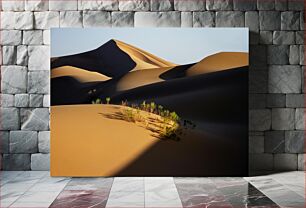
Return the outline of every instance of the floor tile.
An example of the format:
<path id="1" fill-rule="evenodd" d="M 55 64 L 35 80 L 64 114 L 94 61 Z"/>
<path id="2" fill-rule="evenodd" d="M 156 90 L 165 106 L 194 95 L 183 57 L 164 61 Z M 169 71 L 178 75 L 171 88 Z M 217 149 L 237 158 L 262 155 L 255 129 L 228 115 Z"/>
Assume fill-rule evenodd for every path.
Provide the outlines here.
<path id="1" fill-rule="evenodd" d="M 19 175 L 25 171 L 3 171 L 1 172 L 0 173 L 0 178 L 1 178 L 0 182 L 1 186 L 17 177 Z"/>
<path id="2" fill-rule="evenodd" d="M 171 188 L 169 189 L 164 189 L 157 191 L 151 191 L 145 192 L 145 207 L 150 207 L 154 208 L 157 207 L 169 207 L 178 208 L 183 207 L 176 188 Z"/>
<path id="3" fill-rule="evenodd" d="M 140 207 L 144 207 L 144 192 L 111 192 L 108 199 L 106 207 L 109 208 L 116 208 L 125 207 L 123 208 L 131 207 L 136 208 Z"/>
<path id="4" fill-rule="evenodd" d="M 270 177 L 277 182 L 283 185 L 287 188 L 293 191 L 298 194 L 304 198 L 305 198 L 305 172 L 298 171 L 295 171 L 291 172 L 280 173 L 269 175 L 269 177 Z"/>
<path id="5" fill-rule="evenodd" d="M 51 208 L 89 208 L 87 207 L 94 208 L 104 208 L 106 204 L 108 196 L 109 193 L 104 191 L 90 190 L 65 190 L 60 193 L 60 194 L 52 204 L 50 207 Z"/>
<path id="6" fill-rule="evenodd" d="M 15 192 L 24 192 L 26 191 L 34 185 L 38 180 L 34 181 L 36 182 L 31 183 L 23 182 L 13 183 L 11 182 L 7 183 L 1 187 L 1 194 L 0 192 L 1 196 L 2 196 L 8 193 Z"/>
<path id="7" fill-rule="evenodd" d="M 23 193 L 19 194 L 13 193 L 12 194 L 8 194 L 3 196 L 2 198 L 1 196 L 0 205 L 1 208 L 8 207 L 16 201 Z"/>
<path id="8" fill-rule="evenodd" d="M 290 207 L 294 208 L 299 207 L 304 207 L 305 205 L 305 199 L 301 196 L 293 191 L 287 188 L 283 185 L 277 182 L 270 177 L 268 176 L 261 176 L 259 177 L 252 177 L 246 178 L 251 184 L 277 204 L 284 207 Z"/>
<path id="9" fill-rule="evenodd" d="M 41 179 L 31 187 L 28 191 L 62 191 L 68 183 L 70 180 L 70 178 L 52 178 L 46 177 L 48 178 L 43 178 Z"/>
<path id="10" fill-rule="evenodd" d="M 169 178 L 164 178 L 160 180 L 157 180 L 149 178 L 145 178 L 144 182 L 145 192 L 153 192 L 167 189 L 171 189 L 175 188 L 174 180 L 175 179 L 167 177 Z"/>
<path id="11" fill-rule="evenodd" d="M 11 205 L 10 208 L 47 208 L 49 207 L 51 203 L 49 202 L 27 202 L 19 201 L 21 202 L 16 202 Z"/>
<path id="12" fill-rule="evenodd" d="M 175 177 L 174 180 L 176 184 L 205 184 L 209 183 L 208 184 L 212 183 L 211 180 L 212 179 L 200 177 Z"/>
<path id="13" fill-rule="evenodd" d="M 253 186 L 246 181 L 245 179 L 238 177 L 239 178 L 235 177 L 231 178 L 230 177 L 226 178 L 212 178 L 212 180 L 216 185 L 217 189 L 224 195 L 226 201 L 227 201 L 234 207 L 266 207 L 264 206 L 271 207 L 280 207 L 276 204 L 261 192 Z"/>
<path id="14" fill-rule="evenodd" d="M 57 196 L 59 195 L 60 191 L 53 192 L 49 191 L 28 191 L 22 195 L 16 202 L 29 202 L 27 203 L 34 202 L 50 202 L 50 204 L 54 201 Z"/>
<path id="15" fill-rule="evenodd" d="M 188 180 L 188 179 L 183 181 L 179 179 L 177 180 L 175 177 L 175 181 L 178 192 L 181 200 L 184 207 L 232 207 L 232 205 L 226 200 L 224 195 L 217 189 L 215 184 L 208 178 L 205 179 L 207 180 L 199 180 L 203 183 L 196 183 L 196 180 Z"/>
<path id="16" fill-rule="evenodd" d="M 143 179 L 141 180 L 117 180 L 117 178 L 115 178 L 113 184 L 111 188 L 111 192 L 143 192 L 144 190 L 144 183 Z"/>
<path id="17" fill-rule="evenodd" d="M 110 207 L 115 208 L 126 207 L 143 207 L 154 208 L 165 207 L 170 208 L 191 207 L 195 208 L 218 207 L 226 208 L 247 207 L 253 207 L 268 208 L 281 206 L 295 208 L 304 207 L 305 203 L 305 172 L 295 171 L 284 173 L 271 174 L 266 176 L 250 177 L 243 178 L 239 177 L 180 177 L 176 178 L 168 177 L 148 177 L 82 178 L 50 177 L 49 172 L 43 171 L 5 171 L 1 173 L 1 207 L 23 207 L 40 208 L 47 207 L 51 204 L 50 208 L 86 208 L 90 207 L 99 208 Z"/>
<path id="18" fill-rule="evenodd" d="M 100 177 L 102 178 L 72 178 L 68 184 L 66 185 L 65 190 L 97 190 L 109 192 L 112 186 L 113 182 L 113 178 L 104 178 Z"/>

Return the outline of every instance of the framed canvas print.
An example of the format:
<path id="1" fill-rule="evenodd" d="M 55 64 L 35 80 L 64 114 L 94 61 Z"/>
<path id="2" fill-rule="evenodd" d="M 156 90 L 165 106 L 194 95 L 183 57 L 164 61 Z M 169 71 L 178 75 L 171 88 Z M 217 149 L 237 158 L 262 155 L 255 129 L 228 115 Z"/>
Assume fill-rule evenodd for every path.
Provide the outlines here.
<path id="1" fill-rule="evenodd" d="M 247 28 L 139 28 L 75 29 L 68 28 L 64 29 L 52 29 L 51 36 L 51 176 L 80 176 L 84 177 L 101 176 L 246 176 L 248 171 L 248 36 L 249 32 Z"/>

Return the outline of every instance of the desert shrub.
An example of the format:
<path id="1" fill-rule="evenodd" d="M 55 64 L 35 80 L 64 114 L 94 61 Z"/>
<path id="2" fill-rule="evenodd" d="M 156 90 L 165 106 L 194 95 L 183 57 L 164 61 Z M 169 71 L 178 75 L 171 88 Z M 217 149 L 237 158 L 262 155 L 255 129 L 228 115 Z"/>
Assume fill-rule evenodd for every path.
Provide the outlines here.
<path id="1" fill-rule="evenodd" d="M 156 108 L 156 104 L 153 102 L 151 102 L 150 105 L 150 112 L 153 113 L 154 112 Z"/>
<path id="2" fill-rule="evenodd" d="M 135 122 L 136 120 L 135 121 L 135 116 L 133 111 L 134 111 L 133 109 L 128 107 L 128 108 L 123 109 L 122 111 L 123 119 L 130 122 Z"/>
<path id="3" fill-rule="evenodd" d="M 158 105 L 153 102 L 148 103 L 144 100 L 140 105 L 134 104 L 130 104 L 126 101 L 122 101 L 122 105 L 128 107 L 122 110 L 124 120 L 132 122 L 139 122 L 143 125 L 148 129 L 152 129 L 151 125 L 154 126 L 150 120 L 153 117 L 144 116 L 141 111 L 144 111 L 156 114 L 160 116 L 159 118 L 156 118 L 158 123 L 158 134 L 161 139 L 169 139 L 173 140 L 178 141 L 183 133 L 182 131 L 190 128 L 194 129 L 196 125 L 192 122 L 188 120 L 182 120 L 175 111 L 171 112 L 163 107 L 162 105 Z M 184 124 L 184 126 L 180 125 Z M 153 129 L 155 128 L 157 127 L 153 127 Z"/>
<path id="4" fill-rule="evenodd" d="M 145 110 L 146 106 L 146 101 L 144 101 L 140 104 L 142 105 L 140 105 L 142 110 Z"/>
<path id="5" fill-rule="evenodd" d="M 149 112 L 150 111 L 150 107 L 151 105 L 150 104 L 146 104 L 145 111 Z"/>
<path id="6" fill-rule="evenodd" d="M 161 115 L 161 113 L 163 110 L 163 106 L 162 105 L 158 105 L 158 114 Z"/>
<path id="7" fill-rule="evenodd" d="M 121 101 L 121 105 L 124 106 L 128 106 L 128 103 L 126 99 L 125 101 Z"/>
<path id="8" fill-rule="evenodd" d="M 100 98 L 96 98 L 98 99 L 92 101 L 92 104 L 102 104 L 102 100 Z"/>
<path id="9" fill-rule="evenodd" d="M 111 97 L 106 97 L 106 103 L 109 104 L 111 99 L 109 98 Z"/>
<path id="10" fill-rule="evenodd" d="M 167 118 L 169 117 L 170 113 L 170 111 L 168 110 L 164 110 L 163 112 L 163 116 Z"/>
<path id="11" fill-rule="evenodd" d="M 179 133 L 179 125 L 176 123 L 171 124 L 173 125 L 165 124 L 164 125 L 160 133 L 160 137 L 163 139 L 169 139 L 173 140 L 178 141 L 180 140 Z"/>
<path id="12" fill-rule="evenodd" d="M 179 117 L 176 113 L 177 112 L 171 112 L 170 115 L 170 119 L 175 122 L 178 122 L 180 118 Z"/>

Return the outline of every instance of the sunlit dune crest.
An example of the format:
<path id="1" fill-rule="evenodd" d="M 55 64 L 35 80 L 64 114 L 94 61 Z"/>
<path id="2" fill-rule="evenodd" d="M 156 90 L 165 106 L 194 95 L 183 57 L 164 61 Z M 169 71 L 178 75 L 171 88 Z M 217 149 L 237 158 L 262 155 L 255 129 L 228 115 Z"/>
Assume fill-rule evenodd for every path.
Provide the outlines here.
<path id="1" fill-rule="evenodd" d="M 241 67 L 248 66 L 249 64 L 249 60 L 248 53 L 240 52 L 220 52 L 206 57 L 196 64 L 187 70 L 187 75 L 194 75 L 212 72 L 224 70 Z"/>
<path id="2" fill-rule="evenodd" d="M 160 78 L 160 74 L 161 74 L 173 68 L 174 67 L 163 67 L 159 68 L 155 68 L 143 70 L 138 70 L 132 71 L 127 74 L 123 77 L 117 82 L 117 89 L 118 91 L 122 91 L 127 90 L 146 85 L 151 84 L 152 84 L 164 81 L 164 80 Z"/>
<path id="3" fill-rule="evenodd" d="M 51 70 L 51 78 L 54 78 L 66 76 L 70 76 L 76 78 L 78 81 L 83 82 L 89 82 L 106 81 L 110 79 L 111 78 L 97 72 L 93 72 L 79 68 L 71 66 L 61 66 L 63 67 L 58 67 Z"/>
<path id="4" fill-rule="evenodd" d="M 158 57 L 143 50 L 118 40 L 114 40 L 119 48 L 123 51 L 127 53 L 133 60 L 137 65 L 136 66 L 133 70 L 146 69 L 164 67 L 173 67 L 177 65 L 175 64 L 170 62 L 162 59 Z"/>

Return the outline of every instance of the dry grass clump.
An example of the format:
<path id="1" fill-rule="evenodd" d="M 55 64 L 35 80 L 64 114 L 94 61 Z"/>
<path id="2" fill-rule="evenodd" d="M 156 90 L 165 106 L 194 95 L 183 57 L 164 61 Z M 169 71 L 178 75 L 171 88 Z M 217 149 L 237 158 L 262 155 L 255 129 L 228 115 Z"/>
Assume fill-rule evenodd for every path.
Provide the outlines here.
<path id="1" fill-rule="evenodd" d="M 180 135 L 182 131 L 180 127 L 180 118 L 176 112 L 172 112 L 166 109 L 162 105 L 158 105 L 153 102 L 147 103 L 144 101 L 139 105 L 133 104 L 129 105 L 127 101 L 122 101 L 122 105 L 128 107 L 124 109 L 123 108 L 122 113 L 123 117 L 126 121 L 139 123 L 152 131 L 158 134 L 160 139 L 169 139 L 177 141 L 180 140 Z M 148 114 L 141 113 L 144 111 L 150 113 Z"/>
<path id="2" fill-rule="evenodd" d="M 121 102 L 121 105 L 126 107 L 125 108 L 121 108 L 120 115 L 117 115 L 117 117 L 110 117 L 115 118 L 135 123 L 138 125 L 150 130 L 162 140 L 166 140 L 171 139 L 169 140 L 179 141 L 184 129 L 195 128 L 195 124 L 193 122 L 186 120 L 182 120 L 179 116 L 175 111 L 171 111 L 167 109 L 162 105 L 158 105 L 154 102 L 146 103 L 148 102 L 144 101 L 139 105 L 135 104 L 129 104 L 126 100 Z M 94 104 L 103 104 L 103 100 L 99 98 L 91 102 Z M 105 98 L 106 104 L 110 104 L 110 97 Z"/>

